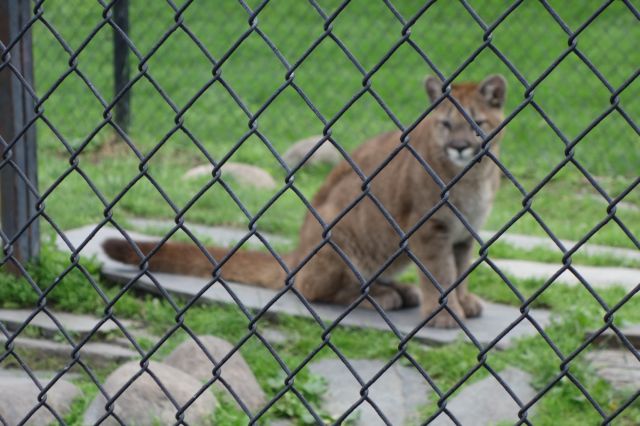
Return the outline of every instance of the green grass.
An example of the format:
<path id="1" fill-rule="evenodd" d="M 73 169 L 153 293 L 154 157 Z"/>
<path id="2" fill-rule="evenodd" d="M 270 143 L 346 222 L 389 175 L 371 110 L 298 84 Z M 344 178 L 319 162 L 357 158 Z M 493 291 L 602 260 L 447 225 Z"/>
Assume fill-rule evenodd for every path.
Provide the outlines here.
<path id="1" fill-rule="evenodd" d="M 582 343 L 585 333 L 602 325 L 605 311 L 584 288 L 552 285 L 533 304 L 534 308 L 546 307 L 554 313 L 554 322 L 544 330 L 566 357 Z M 412 341 L 406 350 L 427 372 L 441 391 L 445 392 L 454 387 L 464 374 L 477 364 L 478 349 L 466 341 L 461 341 L 434 349 Z M 518 339 L 512 347 L 502 351 L 491 350 L 486 361 L 489 365 L 499 371 L 509 364 L 531 373 L 536 391 L 544 388 L 558 373 L 561 361 L 540 336 Z M 529 418 L 537 425 L 555 425 L 560 415 L 568 424 L 585 425 L 598 424 L 598 415 L 572 384 L 565 379 L 560 382 L 536 404 L 536 413 Z M 261 318 L 257 323 L 258 333 L 266 327 L 277 329 L 289 336 L 289 341 L 273 346 L 289 368 L 294 370 L 322 343 L 320 326 L 312 320 L 281 315 Z M 238 342 L 248 333 L 248 319 L 237 307 L 221 305 L 197 305 L 188 310 L 184 318 L 184 325 L 197 334 L 217 335 L 233 343 Z M 143 348 L 148 351 L 175 323 L 175 311 L 168 302 L 158 298 L 128 295 L 114 303 L 113 310 L 117 317 L 134 319 L 157 337 L 140 341 Z M 392 333 L 339 327 L 331 333 L 331 342 L 347 358 L 388 360 L 396 354 L 399 341 Z M 98 299 L 96 293 L 86 287 L 85 279 L 70 273 L 51 293 L 48 303 L 51 308 L 100 314 L 105 304 Z M 241 351 L 270 399 L 284 386 L 285 375 L 272 356 L 254 335 L 243 344 Z M 614 411 L 629 395 L 628 391 L 614 388 L 596 377 L 581 353 L 571 364 L 571 371 L 606 412 Z M 471 274 L 470 283 L 472 291 L 491 301 L 518 305 L 519 301 L 508 287 L 488 269 L 481 268 Z M 22 280 L 11 279 L 7 274 L 2 274 L 0 305 L 4 307 L 34 307 L 33 290 Z M 67 257 L 45 246 L 43 261 L 29 266 L 30 275 L 38 278 L 43 287 L 56 277 L 54 271 L 63 270 L 69 263 Z M 293 393 L 287 393 L 267 414 L 267 418 L 292 417 L 301 425 L 312 421 Z M 305 366 L 296 377 L 295 386 L 313 406 L 317 407 L 325 388 L 321 379 L 310 374 Z M 74 402 L 71 412 L 66 419 L 69 424 L 78 424 L 86 407 L 98 390 L 83 372 L 80 379 L 75 380 L 86 396 Z M 235 403 L 218 394 L 222 404 L 216 413 L 220 425 L 246 424 L 246 416 L 235 407 Z M 627 302 L 614 317 L 617 326 L 640 321 L 640 301 L 635 298 Z M 189 335 L 179 329 L 168 336 L 167 341 L 152 355 L 151 360 L 161 360 Z M 42 359 L 35 354 L 20 352 L 31 369 L 62 369 L 60 361 Z M 102 282 L 92 262 L 82 262 L 111 301 L 120 288 Z M 540 280 L 511 280 L 524 297 L 530 297 L 541 285 Z M 598 292 L 610 308 L 626 294 L 622 289 L 612 288 Z M 640 421 L 640 410 L 632 405 L 615 424 L 632 425 Z M 428 416 L 437 408 L 434 393 L 430 403 L 421 410 L 421 415 Z M 336 357 L 328 346 L 324 346 L 313 359 Z M 108 366 L 93 368 L 99 380 L 103 380 L 112 368 Z M 487 372 L 482 368 L 470 378 L 470 383 L 486 376 Z M 180 307 L 186 301 L 175 299 Z M 65 291 L 67 287 L 77 289 L 73 292 Z M 403 357 L 400 362 L 409 365 Z M 78 304 L 80 298 L 87 303 Z"/>
<path id="2" fill-rule="evenodd" d="M 69 75 L 44 103 L 45 114 L 73 150 L 88 142 L 78 156 L 79 166 L 109 203 L 138 174 L 139 159 L 121 140 L 113 148 L 105 149 L 114 134 L 109 124 L 92 137 L 92 130 L 102 122 L 103 108 L 76 74 Z M 183 130 L 172 133 L 175 114 L 145 77 L 132 90 L 133 121 L 129 134 L 138 151 L 144 156 L 163 140 L 162 147 L 147 161 L 149 174 L 178 208 L 184 207 L 206 182 L 206 178 L 187 182 L 179 178 L 189 168 L 207 161 Z M 569 55 L 535 91 L 535 99 L 569 140 L 575 137 L 608 106 L 609 94 L 596 77 L 573 55 Z M 538 2 L 525 2 L 493 32 L 493 41 L 529 81 L 534 81 L 566 47 L 566 35 Z M 579 239 L 606 217 L 606 204 L 574 166 L 568 163 L 533 199 L 532 206 L 554 233 L 563 238 Z M 635 149 L 638 134 L 615 112 L 604 120 L 577 145 L 574 156 L 613 198 L 633 181 L 640 166 L 640 150 Z M 564 158 L 564 145 L 532 107 L 527 107 L 508 125 L 501 160 L 528 192 Z M 446 75 L 452 73 L 481 42 L 483 32 L 457 2 L 437 3 L 412 26 L 412 38 Z M 639 33 L 633 17 L 621 2 L 615 2 L 578 37 L 580 49 L 615 87 L 621 84 L 634 70 L 640 56 L 632 41 Z M 295 81 L 326 119 L 331 119 L 361 86 L 362 76 L 332 40 L 326 39 L 309 55 L 295 73 Z M 147 62 L 148 72 L 180 110 L 211 77 L 211 63 L 181 29 L 176 30 Z M 333 22 L 334 31 L 367 70 L 373 67 L 400 36 L 401 26 L 381 2 L 352 1 Z M 286 71 L 261 38 L 252 33 L 222 66 L 223 77 L 251 112 L 256 113 L 283 82 Z M 183 124 L 215 159 L 222 159 L 247 130 L 248 119 L 221 85 L 215 82 L 186 112 Z M 412 123 L 428 104 L 420 85 L 425 75 L 431 72 L 415 51 L 403 44 L 372 78 L 373 87 L 404 125 Z M 291 64 L 295 62 L 322 32 L 323 20 L 307 2 L 290 2 L 285 5 L 269 4 L 258 14 L 259 26 Z M 259 130 L 281 155 L 295 140 L 321 133 L 324 126 L 293 89 L 287 87 L 257 119 Z M 203 4 L 191 4 L 184 14 L 184 23 L 214 57 L 221 57 L 246 28 L 247 13 L 235 2 L 221 2 L 212 12 Z M 77 171 L 73 171 L 45 201 L 47 212 L 64 229 L 100 220 L 104 207 Z M 370 94 L 364 95 L 332 127 L 332 136 L 348 150 L 394 125 Z M 44 6 L 44 15 L 73 48 L 77 48 L 101 19 L 101 7 L 73 1 Z M 113 98 L 111 32 L 102 27 L 78 56 L 78 67 L 107 101 Z M 131 39 L 144 56 L 174 22 L 172 9 L 164 2 L 131 5 Z M 68 57 L 40 22 L 34 25 L 37 92 L 45 93 L 68 67 Z M 113 208 L 115 219 L 131 216 L 172 217 L 176 214 L 145 176 Z M 249 221 L 220 186 L 214 184 L 186 214 L 194 222 L 246 225 Z M 40 188 L 45 191 L 68 167 L 69 155 L 53 132 L 42 123 L 38 125 L 40 153 Z M 301 201 L 291 191 L 285 192 L 258 223 L 259 228 L 294 235 L 306 211 Z M 524 88 L 492 52 L 485 51 L 460 75 L 459 80 L 479 79 L 490 73 L 501 72 L 509 79 L 508 113 L 522 101 Z M 256 135 L 249 137 L 230 159 L 250 163 L 268 169 L 282 183 L 286 174 Z M 523 197 L 506 179 L 487 227 L 499 229 L 522 208 Z M 230 181 L 230 186 L 253 216 L 277 191 L 252 191 Z M 329 168 L 304 168 L 296 176 L 296 185 L 307 198 L 312 197 Z M 552 3 L 562 18 L 574 29 L 595 10 L 596 4 L 578 8 L 559 1 Z M 593 241 L 620 246 L 635 247 L 612 221 L 593 236 Z M 471 2 L 482 18 L 491 23 L 510 2 L 500 0 Z M 638 85 L 633 83 L 620 96 L 621 105 L 632 119 L 639 117 Z M 640 211 L 620 206 L 617 215 L 636 236 L 640 232 Z M 512 228 L 519 232 L 542 234 L 540 227 L 527 213 Z M 400 12 L 409 18 L 418 10 L 421 0 L 397 1 Z M 640 206 L 640 194 L 635 189 L 623 201 Z M 329 15 L 339 2 L 332 0 L 319 2 Z"/>
<path id="3" fill-rule="evenodd" d="M 163 144 L 146 162 L 149 177 L 142 177 L 112 208 L 114 220 L 124 223 L 131 217 L 173 218 L 207 183 L 206 177 L 190 180 L 180 179 L 184 172 L 207 161 L 184 130 L 173 131 L 176 115 L 144 76 L 133 88 L 130 136 L 136 153 L 115 136 L 110 124 L 93 133 L 103 120 L 104 108 L 77 75 L 71 73 L 43 103 L 44 113 L 63 141 L 42 121 L 38 122 L 39 185 L 42 193 L 52 190 L 44 201 L 46 212 L 64 230 L 104 219 L 104 202 L 110 204 L 137 175 L 141 159 Z M 527 107 L 508 125 L 500 159 L 527 192 L 535 191 L 531 208 L 559 238 L 579 240 L 607 217 L 607 203 L 571 162 L 540 190 L 536 187 L 565 157 L 565 145 L 532 107 Z M 78 267 L 60 277 L 70 260 L 45 243 L 40 259 L 27 267 L 38 290 L 47 292 L 47 305 L 62 310 L 102 315 L 110 300 L 116 316 L 138 320 L 159 337 L 175 324 L 175 312 L 165 300 L 131 292 L 119 297 L 120 288 L 98 279 L 99 266 L 86 259 L 81 262 L 99 292 Z M 569 55 L 535 90 L 535 99 L 569 141 L 576 137 L 609 105 L 609 92 L 575 55 Z M 567 36 L 538 2 L 525 2 L 493 32 L 493 44 L 533 83 L 567 46 Z M 575 149 L 574 157 L 612 198 L 624 192 L 640 171 L 638 135 L 616 111 L 583 138 Z M 640 58 L 636 43 L 640 28 L 622 2 L 615 2 L 577 37 L 579 48 L 615 88 L 635 71 Z M 483 32 L 459 3 L 440 1 L 411 27 L 411 39 L 449 76 L 482 42 Z M 324 40 L 295 71 L 295 81 L 326 120 L 331 120 L 362 86 L 362 76 L 331 39 Z M 367 71 L 372 69 L 399 38 L 402 28 L 382 2 L 354 0 L 333 20 L 333 30 Z M 182 30 L 178 28 L 145 64 L 150 74 L 180 111 L 211 78 L 212 65 Z M 217 161 L 223 158 L 248 130 L 248 119 L 219 82 L 202 93 L 184 115 L 184 126 Z M 285 80 L 286 70 L 256 33 L 249 36 L 221 68 L 223 77 L 254 115 Z M 372 86 L 404 126 L 411 124 L 428 105 L 421 86 L 425 74 L 433 74 L 414 50 L 403 44 L 372 77 Z M 533 304 L 553 310 L 556 321 L 545 330 L 565 356 L 580 346 L 586 331 L 600 326 L 605 312 L 584 288 L 552 285 Z M 258 25 L 292 65 L 323 32 L 324 22 L 307 2 L 270 2 L 258 16 Z M 296 140 L 322 133 L 324 125 L 291 87 L 286 89 L 257 118 L 258 130 L 281 155 Z M 247 28 L 248 15 L 236 2 L 217 2 L 213 11 L 207 2 L 193 2 L 184 13 L 184 23 L 215 58 L 220 58 Z M 249 219 L 219 185 L 211 186 L 185 214 L 187 222 L 244 226 L 277 191 L 254 191 L 231 180 L 227 182 L 249 213 Z M 486 362 L 499 370 L 510 364 L 532 373 L 537 391 L 543 388 L 559 373 L 560 360 L 540 336 L 524 338 L 506 351 L 490 351 Z M 407 349 L 445 392 L 477 363 L 477 348 L 462 341 L 436 349 L 412 342 Z M 573 384 L 563 378 L 539 402 L 532 422 L 537 425 L 596 425 L 599 417 Z M 395 126 L 371 95 L 359 99 L 331 128 L 333 137 L 349 151 L 368 138 Z M 43 2 L 44 16 L 75 50 L 103 18 L 100 4 L 73 0 L 62 3 Z M 281 316 L 260 319 L 258 327 L 276 327 L 293 338 L 276 349 L 289 368 L 296 368 L 321 342 L 321 328 L 310 320 Z M 196 333 L 217 335 L 235 343 L 248 333 L 246 317 L 234 306 L 193 306 L 185 316 L 185 324 Z M 77 65 L 108 104 L 113 98 L 111 33 L 106 26 L 96 33 L 77 57 Z M 174 11 L 164 2 L 131 2 L 131 39 L 144 57 L 174 22 Z M 36 91 L 44 96 L 68 68 L 69 57 L 39 20 L 33 25 Z M 331 333 L 331 341 L 347 357 L 389 360 L 397 351 L 398 341 L 391 333 L 340 328 Z M 288 190 L 259 218 L 259 229 L 282 234 L 294 241 L 305 212 L 303 202 Z M 254 335 L 240 349 L 268 396 L 274 396 L 285 383 L 279 366 Z M 486 49 L 460 76 L 459 80 L 478 80 L 491 73 L 504 73 L 510 83 L 506 111 L 513 111 L 523 99 L 525 89 L 501 62 Z M 580 354 L 571 364 L 571 371 L 607 413 L 615 410 L 628 395 L 596 378 Z M 498 231 L 522 210 L 524 197 L 506 177 L 485 228 Z M 257 135 L 249 136 L 229 160 L 251 163 L 267 169 L 282 184 L 286 174 Z M 35 308 L 40 296 L 28 281 L 0 273 L 0 306 Z M 519 305 L 518 298 L 488 269 L 480 268 L 470 276 L 471 288 L 489 301 Z M 499 241 L 490 248 L 491 257 L 558 262 L 561 254 L 545 249 L 520 250 Z M 640 191 L 636 188 L 626 196 L 615 214 L 637 238 L 640 233 Z M 597 1 L 578 6 L 558 0 L 550 2 L 573 31 L 598 7 Z M 310 200 L 331 168 L 324 166 L 304 167 L 295 176 L 296 187 Z M 631 248 L 636 246 L 612 220 L 606 222 L 588 242 Z M 309 421 L 307 412 L 290 392 L 267 413 L 268 419 L 287 415 L 302 424 Z M 314 406 L 323 392 L 322 384 L 303 367 L 294 384 Z M 636 81 L 620 94 L 620 105 L 637 124 L 640 117 L 640 85 Z M 223 425 L 246 424 L 246 416 L 220 394 L 221 405 L 214 416 Z M 78 381 L 86 396 L 75 402 L 66 422 L 78 424 L 96 389 L 84 376 Z M 493 22 L 511 1 L 469 1 L 486 22 Z M 635 262 L 577 252 L 572 259 L 576 264 L 638 266 Z M 531 213 L 525 212 L 508 232 L 546 235 Z M 637 296 L 624 305 L 615 317 L 616 323 L 640 322 Z M 152 358 L 160 359 L 188 336 L 178 329 Z M 393 3 L 407 19 L 423 4 L 422 0 L 399 0 Z M 616 425 L 640 424 L 640 410 L 636 404 L 620 416 Z M 526 298 L 542 284 L 534 280 L 511 280 Z M 62 368 L 55 361 L 24 354 L 34 368 Z M 598 291 L 610 307 L 624 296 L 621 288 Z M 331 15 L 340 1 L 321 0 L 320 5 Z M 437 409 L 434 398 L 421 412 L 425 416 Z M 141 346 L 149 351 L 156 341 L 141 339 Z M 315 358 L 335 356 L 326 346 Z M 70 153 L 77 154 L 77 169 L 71 170 Z M 173 206 L 164 199 L 152 182 L 159 184 Z M 102 381 L 110 369 L 95 368 Z M 409 271 L 403 278 L 415 282 L 415 273 Z M 44 234 L 54 234 L 50 226 L 43 222 Z M 134 77 L 140 61 L 132 56 Z M 481 368 L 471 382 L 487 375 Z M 83 176 L 97 189 L 98 197 Z"/>

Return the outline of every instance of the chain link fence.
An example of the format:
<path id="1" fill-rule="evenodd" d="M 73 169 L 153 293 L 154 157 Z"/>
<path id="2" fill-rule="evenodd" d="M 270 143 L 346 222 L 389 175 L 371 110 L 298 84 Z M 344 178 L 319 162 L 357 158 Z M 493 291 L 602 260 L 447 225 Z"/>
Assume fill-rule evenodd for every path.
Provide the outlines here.
<path id="1" fill-rule="evenodd" d="M 518 406 L 518 424 L 536 424 L 536 408 L 552 412 L 548 399 L 581 400 L 585 424 L 636 424 L 639 388 L 622 394 L 601 390 L 578 361 L 608 332 L 617 337 L 623 350 L 640 363 L 640 351 L 622 331 L 621 313 L 632 311 L 640 284 L 605 296 L 572 262 L 592 242 L 639 250 L 640 219 L 637 209 L 640 158 L 638 121 L 640 12 L 634 1 L 486 1 L 349 0 L 187 2 L 8 0 L 0 17 L 0 110 L 6 118 L 0 128 L 2 187 L 2 274 L 21 277 L 19 283 L 3 278 L 5 306 L 29 307 L 29 317 L 14 329 L 0 321 L 4 342 L 0 363 L 20 367 L 40 390 L 20 424 L 30 424 L 39 412 L 48 411 L 60 425 L 83 421 L 55 411 L 55 384 L 80 371 L 84 389 L 105 396 L 105 412 L 98 421 L 130 424 L 115 411 L 118 398 L 142 376 L 149 375 L 175 407 L 175 424 L 187 424 L 188 413 L 219 383 L 232 395 L 231 409 L 240 411 L 241 424 L 269 424 L 273 408 L 294 400 L 308 425 L 354 421 L 353 413 L 364 405 L 373 408 L 382 424 L 396 424 L 369 393 L 381 375 L 398 363 L 409 366 L 432 390 L 431 405 L 418 414 L 417 425 L 447 419 L 453 424 L 462 424 L 450 407 L 451 400 L 480 374 L 492 375 Z M 372 192 L 371 181 L 399 152 L 412 151 L 410 132 L 441 103 L 452 101 L 483 139 L 481 155 L 501 168 L 503 182 L 489 224 L 495 231 L 488 238 L 472 227 L 449 196 L 473 163 L 448 182 L 441 180 L 430 164 L 420 159 L 426 178 L 437 182 L 441 200 L 417 223 L 401 227 Z M 476 244 L 478 255 L 451 287 L 437 283 L 440 307 L 408 332 L 400 331 L 371 294 L 371 285 L 399 256 L 409 256 L 419 274 L 435 279 L 410 248 L 410 237 L 440 209 L 454 211 Z M 133 244 L 128 225 L 130 217 L 167 218 L 175 222 L 162 237 L 162 244 L 179 234 L 211 260 L 211 279 L 198 294 L 183 300 L 166 291 L 149 269 L 150 253 L 141 254 L 140 272 L 120 286 L 107 286 L 85 253 L 92 238 L 103 228 L 115 228 Z M 319 143 L 335 145 L 361 179 L 361 193 L 330 222 L 324 223 L 310 201 L 330 169 L 306 164 L 288 166 L 281 156 L 295 141 L 317 135 Z M 448 296 L 468 277 L 487 265 L 520 314 L 488 341 L 483 343 L 447 305 Z M 333 321 L 324 321 L 296 287 L 296 273 L 322 249 L 332 248 L 360 280 L 361 295 Z M 338 221 L 363 202 L 373 202 L 397 235 L 397 250 L 378 264 L 372 277 L 364 276 L 331 236 Z M 259 309 L 250 309 L 221 276 L 224 263 L 255 236 L 285 272 L 281 289 Z M 385 352 L 385 364 L 371 380 L 363 380 L 335 336 L 345 318 L 367 301 L 388 325 L 393 347 Z M 534 396 L 523 401 L 501 375 L 505 360 L 494 358 L 501 340 L 521 324 L 530 324 L 557 370 L 536 379 Z M 540 234 L 551 240 L 561 261 L 552 276 L 527 286 L 503 272 L 489 252 L 513 230 Z M 196 341 L 214 365 L 209 379 L 185 401 L 172 394 L 152 366 L 179 333 Z M 318 354 L 328 352 L 339 359 L 358 382 L 361 396 L 346 410 L 328 417 L 304 387 L 307 366 Z M 222 357 L 208 353 L 188 319 L 206 289 L 222 286 L 237 305 L 233 345 Z M 587 337 L 565 336 L 558 330 L 583 329 L 572 323 L 549 329 L 530 314 L 533 307 L 546 306 L 561 274 L 572 274 L 596 315 L 594 331 Z M 450 85 L 498 73 L 506 77 L 509 89 L 503 123 L 486 134 L 452 95 Z M 450 312 L 465 335 L 467 359 L 451 366 L 453 378 L 426 365 L 414 336 L 440 311 Z M 317 332 L 312 347 L 293 356 L 261 335 L 260 323 L 269 320 L 272 307 L 286 294 L 295 294 Z M 81 351 L 111 321 L 138 355 L 139 367 L 115 394 L 103 386 L 109 370 L 92 364 Z M 219 373 L 235 354 L 252 350 L 267 359 L 278 384 L 259 407 L 253 410 Z M 150 279 L 171 311 L 173 323 L 146 345 L 134 334 L 123 304 L 139 278 Z M 47 315 L 69 351 L 63 365 L 38 362 L 18 345 L 37 315 Z M 391 128 L 400 131 L 396 149 L 369 177 L 361 172 L 348 154 L 364 141 Z M 286 263 L 285 250 L 264 232 L 295 236 L 307 211 L 322 223 L 317 247 L 295 265 Z M 222 258 L 213 259 L 191 223 L 229 224 L 250 229 Z M 276 177 L 278 188 L 255 192 L 221 175 L 221 166 L 229 160 L 258 165 Z M 65 329 L 52 307 L 100 312 L 101 320 L 80 338 Z M 73 255 L 46 273 L 36 268 L 39 236 L 60 240 Z M 421 89 L 425 75 L 436 75 L 443 89 L 431 107 Z M 214 172 L 194 181 L 181 176 L 200 164 L 212 166 Z M 92 230 L 81 244 L 74 244 L 67 231 L 92 223 Z M 500 160 L 490 150 L 492 139 L 505 128 Z M 90 301 L 72 298 L 74 291 L 74 285 L 98 296 Z M 53 370 L 50 380 L 41 380 L 33 364 Z M 443 358 L 460 355 L 445 348 L 432 352 Z M 511 352 L 526 360 L 526 343 Z M 37 129 L 38 168 L 34 167 Z M 11 424 L 0 411 L 0 423 Z"/>

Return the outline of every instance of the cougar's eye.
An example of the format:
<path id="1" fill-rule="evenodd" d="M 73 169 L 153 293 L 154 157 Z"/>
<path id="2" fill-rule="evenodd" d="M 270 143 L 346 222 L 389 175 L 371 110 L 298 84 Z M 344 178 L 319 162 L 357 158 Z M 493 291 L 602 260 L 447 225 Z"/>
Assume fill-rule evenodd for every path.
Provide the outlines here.
<path id="1" fill-rule="evenodd" d="M 451 130 L 451 122 L 447 120 L 441 120 L 440 123 L 445 129 L 450 130 Z"/>
<path id="2" fill-rule="evenodd" d="M 476 123 L 478 127 L 482 127 L 486 125 L 487 124 L 487 120 L 477 120 Z"/>

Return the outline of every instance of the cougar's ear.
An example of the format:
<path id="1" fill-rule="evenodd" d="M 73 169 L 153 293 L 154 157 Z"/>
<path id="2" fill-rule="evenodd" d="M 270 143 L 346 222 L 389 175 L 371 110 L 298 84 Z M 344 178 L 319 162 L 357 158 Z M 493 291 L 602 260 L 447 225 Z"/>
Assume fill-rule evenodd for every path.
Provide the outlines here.
<path id="1" fill-rule="evenodd" d="M 425 88 L 429 98 L 432 103 L 438 98 L 442 95 L 442 83 L 437 77 L 431 76 L 427 76 L 424 82 Z"/>
<path id="2" fill-rule="evenodd" d="M 502 75 L 496 74 L 488 77 L 480 84 L 479 91 L 489 105 L 495 108 L 502 108 L 505 103 L 507 83 L 505 78 Z"/>

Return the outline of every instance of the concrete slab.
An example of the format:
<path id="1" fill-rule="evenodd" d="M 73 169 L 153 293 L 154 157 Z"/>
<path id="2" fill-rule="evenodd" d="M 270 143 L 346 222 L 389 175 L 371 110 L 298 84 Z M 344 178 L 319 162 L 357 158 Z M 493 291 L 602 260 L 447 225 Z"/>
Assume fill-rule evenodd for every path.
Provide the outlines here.
<path id="1" fill-rule="evenodd" d="M 92 332 L 101 319 L 92 316 L 50 311 L 51 313 L 67 332 L 71 332 L 79 335 L 83 337 Z M 14 331 L 23 325 L 32 314 L 31 310 L 22 309 L 18 310 L 8 309 L 0 309 L 0 323 L 4 324 L 8 330 Z M 59 332 L 59 328 L 47 314 L 41 311 L 29 321 L 28 325 L 40 329 L 44 335 L 49 336 Z M 115 322 L 110 320 L 103 323 L 96 332 L 100 336 L 120 329 Z M 123 325 L 129 327 L 132 323 L 122 320 Z"/>
<path id="2" fill-rule="evenodd" d="M 584 279 L 595 288 L 607 288 L 613 286 L 620 286 L 628 291 L 640 284 L 640 270 L 632 268 L 620 267 L 598 267 L 573 264 L 573 266 Z M 494 263 L 505 273 L 517 278 L 531 278 L 546 280 L 552 276 L 562 267 L 562 263 L 547 263 L 519 260 L 493 259 Z M 188 224 L 189 229 L 197 235 L 206 237 L 223 246 L 229 246 L 238 242 L 246 235 L 246 230 L 234 228 L 193 224 Z M 550 249 L 557 250 L 556 246 L 549 238 L 514 234 L 505 234 L 499 239 L 519 248 L 528 249 L 536 247 L 545 247 Z M 579 251 L 594 255 L 603 254 L 631 259 L 640 260 L 640 251 L 592 244 L 586 243 Z M 175 224 L 170 220 L 142 219 L 128 219 L 129 223 L 139 230 L 156 229 L 160 231 L 166 231 L 172 228 Z M 570 285 L 581 285 L 577 277 L 569 271 L 565 271 L 555 280 L 559 283 Z M 275 244 L 291 244 L 290 240 L 284 237 L 266 233 L 265 237 Z M 261 246 L 262 244 L 255 236 L 246 241 L 249 246 Z M 490 231 L 483 231 L 479 234 L 484 238 L 490 238 L 495 234 Z M 561 240 L 566 247 L 572 247 L 577 243 L 567 240 Z M 144 236 L 148 240 L 158 239 Z M 134 232 L 133 235 L 143 236 Z"/>
<path id="3" fill-rule="evenodd" d="M 14 368 L 6 369 L 0 368 L 0 382 L 6 378 L 12 378 L 19 379 L 30 378 L 30 377 L 25 370 L 18 368 Z M 33 373 L 37 379 L 43 386 L 49 383 L 58 373 L 53 371 L 33 371 Z M 68 381 L 76 380 L 82 378 L 82 374 L 72 371 L 68 371 L 61 377 Z"/>
<path id="4" fill-rule="evenodd" d="M 219 226 L 208 226 L 186 222 L 187 228 L 197 236 L 211 239 L 217 244 L 224 246 L 231 246 L 244 238 L 248 231 L 243 229 Z M 126 220 L 138 231 L 145 232 L 150 229 L 165 232 L 175 227 L 175 221 L 156 219 L 134 218 Z M 261 233 L 270 243 L 279 244 L 286 244 L 291 243 L 289 239 L 281 236 L 269 233 Z M 249 245 L 262 246 L 262 242 L 257 237 L 253 236 L 247 242 Z"/>
<path id="5" fill-rule="evenodd" d="M 559 250 L 555 243 L 548 237 L 544 237 L 507 233 L 503 234 L 505 235 L 500 236 L 499 240 L 521 249 L 531 249 L 536 247 L 540 247 L 559 252 Z M 578 251 L 588 255 L 608 255 L 627 259 L 640 261 L 640 251 L 631 249 L 620 248 L 588 243 L 585 243 Z M 496 231 L 481 231 L 480 236 L 486 240 L 491 238 L 495 235 Z M 566 249 L 571 249 L 576 245 L 576 241 L 564 240 L 560 240 Z"/>
<path id="6" fill-rule="evenodd" d="M 55 358 L 65 362 L 73 359 L 72 355 L 73 347 L 67 343 L 60 343 L 48 340 L 19 337 L 13 340 L 13 347 L 17 352 L 24 351 L 30 351 L 43 358 Z M 100 364 L 112 362 L 118 362 L 139 357 L 138 353 L 120 346 L 106 343 L 86 343 L 80 351 L 80 356 L 84 359 L 88 359 L 95 363 Z M 0 335 L 0 345 L 4 345 L 8 340 L 4 335 Z M 0 354 L 5 353 L 5 348 L 1 347 Z"/>
<path id="7" fill-rule="evenodd" d="M 479 342 L 485 344 L 491 342 L 511 324 L 520 317 L 519 309 L 511 306 L 487 303 L 483 315 L 479 318 L 466 320 L 465 325 Z M 101 243 L 107 238 L 119 236 L 118 230 L 103 227 L 86 245 L 83 250 L 84 256 L 94 256 L 103 263 L 103 273 L 107 278 L 124 284 L 136 275 L 136 267 L 119 263 L 107 257 L 102 250 Z M 202 278 L 158 273 L 152 275 L 166 291 L 189 299 L 201 291 L 208 281 Z M 277 295 L 275 291 L 246 285 L 231 283 L 230 287 L 246 308 L 261 309 Z M 376 329 L 389 331 L 390 327 L 376 311 L 365 309 L 355 309 L 341 321 L 341 325 Z M 450 329 L 446 330 L 423 327 L 415 333 L 415 339 L 434 344 L 446 344 L 465 337 L 461 329 Z M 415 308 L 398 311 L 391 311 L 386 314 L 400 333 L 413 333 L 421 321 L 419 310 Z M 300 300 L 291 292 L 286 292 L 269 308 L 269 312 L 309 317 L 309 312 Z M 498 342 L 497 347 L 507 347 L 515 338 L 537 334 L 535 328 L 525 319 Z M 204 292 L 199 301 L 235 304 L 233 299 L 222 286 L 215 284 Z M 344 306 L 313 303 L 312 307 L 318 316 L 325 321 L 333 322 L 346 310 Z M 75 230 L 67 231 L 66 236 L 73 244 L 80 245 L 94 228 L 87 226 Z M 143 275 L 135 284 L 137 288 L 156 293 L 160 292 L 151 279 Z M 550 315 L 547 311 L 535 309 L 530 311 L 531 316 L 543 327 L 548 324 Z M 141 240 L 154 240 L 155 238 L 135 233 L 130 233 L 132 237 Z M 59 240 L 59 246 L 64 249 L 64 245 Z"/>
<path id="8" fill-rule="evenodd" d="M 618 286 L 630 291 L 640 283 L 640 270 L 631 268 L 617 267 L 601 267 L 578 265 L 573 265 L 577 272 L 581 276 L 594 288 L 607 288 Z M 502 272 L 512 277 L 525 279 L 532 278 L 548 281 L 562 267 L 561 263 L 553 264 L 549 263 L 533 262 L 521 260 L 508 260 L 496 259 L 494 262 Z M 555 282 L 573 286 L 582 285 L 580 281 L 571 271 L 565 270 L 561 275 L 556 278 Z"/>

